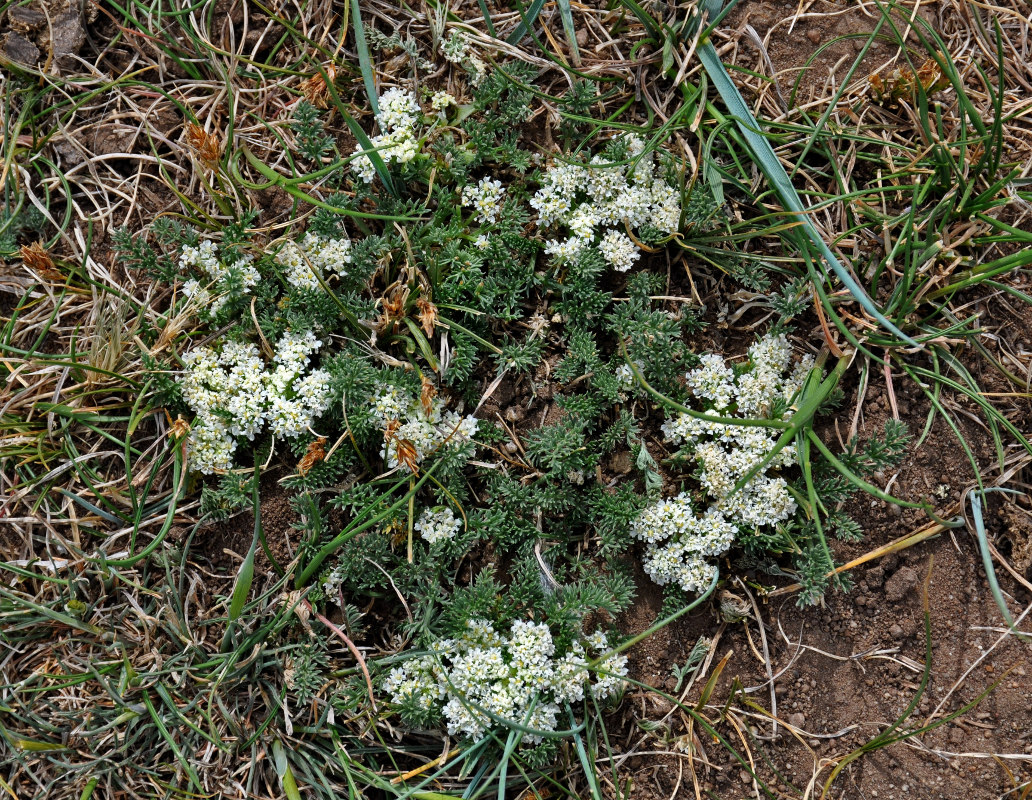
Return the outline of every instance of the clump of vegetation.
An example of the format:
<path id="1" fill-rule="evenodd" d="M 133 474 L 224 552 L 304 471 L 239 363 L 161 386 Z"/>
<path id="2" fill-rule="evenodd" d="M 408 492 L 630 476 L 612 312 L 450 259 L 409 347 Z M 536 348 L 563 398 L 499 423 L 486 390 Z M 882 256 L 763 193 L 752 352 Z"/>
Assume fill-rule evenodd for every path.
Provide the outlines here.
<path id="1" fill-rule="evenodd" d="M 8 762 L 42 788 L 54 771 L 68 772 L 77 797 L 135 792 L 124 759 L 79 760 L 86 738 L 114 736 L 141 759 L 134 769 L 171 796 L 219 791 L 194 754 L 259 764 L 238 794 L 253 797 L 276 783 L 283 793 L 443 797 L 555 791 L 573 796 L 632 796 L 613 770 L 612 792 L 601 787 L 602 751 L 615 747 L 606 719 L 637 679 L 630 656 L 639 640 L 691 610 L 709 608 L 726 621 L 747 618 L 731 590 L 763 594 L 787 578 L 802 605 L 819 606 L 829 591 L 850 588 L 832 542 L 863 540 L 863 527 L 842 508 L 856 492 L 934 514 L 931 498 L 896 498 L 884 477 L 914 443 L 906 424 L 890 418 L 878 434 L 833 440 L 822 426 L 843 400 L 843 381 L 896 371 L 912 380 L 932 407 L 918 443 L 939 416 L 959 429 L 941 393 L 958 392 L 977 405 L 998 446 L 1032 447 L 959 358 L 959 342 L 980 346 L 976 321 L 950 309 L 954 296 L 987 287 L 1029 300 L 1001 280 L 1032 262 L 1026 235 L 1003 219 L 1018 172 L 1005 164 L 1001 89 L 984 121 L 927 26 L 917 28 L 933 62 L 870 81 L 879 104 L 920 110 L 921 144 L 892 142 L 796 111 L 777 125 L 752 116 L 695 10 L 682 19 L 660 19 L 630 1 L 594 17 L 670 95 L 661 107 L 592 64 L 573 27 L 574 7 L 557 3 L 565 50 L 540 54 L 543 5 L 497 19 L 433 7 L 402 36 L 373 30 L 361 3 L 352 4 L 347 28 L 314 42 L 326 23 L 266 16 L 264 34 L 217 32 L 201 7 L 157 15 L 119 8 L 120 28 L 153 43 L 154 74 L 187 74 L 186 94 L 227 81 L 232 119 L 176 99 L 189 159 L 168 172 L 170 135 L 149 129 L 155 180 L 170 181 L 177 207 L 112 235 L 118 270 L 98 267 L 79 222 L 91 184 L 57 198 L 53 187 L 78 175 L 74 165 L 45 179 L 47 124 L 67 128 L 81 101 L 43 102 L 58 78 L 15 75 L 0 213 L 0 257 L 25 266 L 25 291 L 5 316 L 1 344 L 11 362 L 0 469 L 12 518 L 42 522 L 23 555 L 4 564 L 13 587 L 0 589 L 5 641 L 22 654 L 57 631 L 54 661 L 31 656 L 6 683 L 0 730 Z M 851 264 L 819 232 L 808 202 L 844 215 L 837 246 L 874 224 L 892 252 L 855 246 Z M 649 581 L 665 589 L 664 618 L 640 634 L 622 617 Z M 706 710 L 721 664 L 695 705 L 675 704 L 746 765 L 721 732 L 734 698 L 716 715 Z M 929 94 L 954 90 L 964 133 L 951 142 L 942 107 L 928 115 Z M 129 77 L 91 92 L 124 91 L 127 108 L 166 94 Z M 676 690 L 704 666 L 708 637 L 677 670 Z M 706 72 L 686 72 L 672 55 L 690 40 Z M 267 524 L 288 509 L 293 527 L 274 541 Z M 87 703 L 61 699 L 85 685 L 97 690 Z M 174 43 L 152 26 L 184 24 Z M 224 63 L 226 41 L 252 48 Z M 53 258 L 59 241 L 82 250 Z M 848 170 L 835 155 L 852 147 Z"/>

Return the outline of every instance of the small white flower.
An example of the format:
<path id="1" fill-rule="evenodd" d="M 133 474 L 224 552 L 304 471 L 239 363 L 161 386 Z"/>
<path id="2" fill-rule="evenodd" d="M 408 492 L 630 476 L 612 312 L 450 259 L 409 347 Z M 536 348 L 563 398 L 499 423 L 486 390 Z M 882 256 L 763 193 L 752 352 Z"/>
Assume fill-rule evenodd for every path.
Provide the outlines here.
<path id="1" fill-rule="evenodd" d="M 419 120 L 420 109 L 415 93 L 393 87 L 380 95 L 377 120 L 382 132 L 370 138 L 370 143 L 382 161 L 386 164 L 411 162 L 418 154 L 419 148 L 416 127 Z M 351 168 L 360 179 L 370 184 L 376 177 L 376 170 L 365 148 L 359 142 L 356 146 L 351 162 Z"/>
<path id="2" fill-rule="evenodd" d="M 443 91 L 436 91 L 431 95 L 430 102 L 431 108 L 435 111 L 442 111 L 452 105 L 456 105 L 457 101 L 455 97 L 447 92 Z"/>
<path id="3" fill-rule="evenodd" d="M 352 261 L 351 242 L 348 238 L 330 239 L 324 239 L 308 231 L 302 241 L 301 246 L 313 271 L 321 275 L 332 273 L 343 276 L 347 274 L 347 267 Z"/>
<path id="4" fill-rule="evenodd" d="M 772 454 L 778 437 L 776 429 L 723 423 L 682 414 L 665 421 L 661 427 L 666 439 L 685 448 L 683 452 L 697 463 L 699 483 L 711 502 L 702 515 L 696 514 L 686 494 L 648 506 L 631 526 L 631 535 L 646 543 L 645 571 L 660 585 L 675 583 L 687 591 L 700 591 L 708 587 L 717 569 L 709 560 L 729 550 L 739 532 L 754 532 L 788 521 L 798 510 L 787 480 L 776 471 L 799 463 L 794 445 L 784 447 L 743 485 L 744 478 Z M 791 346 L 784 335 L 762 337 L 749 350 L 749 362 L 735 372 L 717 355 L 703 355 L 700 366 L 686 374 L 687 384 L 697 398 L 711 406 L 723 418 L 761 419 L 769 416 L 777 399 L 791 400 L 798 392 L 814 362 L 808 355 L 793 366 Z"/>
<path id="5" fill-rule="evenodd" d="M 568 263 L 574 260 L 584 249 L 588 245 L 588 241 L 580 238 L 574 237 L 565 241 L 549 240 L 546 242 L 545 251 L 546 254 L 554 257 L 559 263 Z"/>
<path id="6" fill-rule="evenodd" d="M 330 374 L 320 369 L 307 371 L 311 356 L 323 345 L 312 330 L 285 333 L 277 344 L 272 366 L 264 362 L 257 347 L 252 343 L 226 342 L 218 353 L 208 348 L 198 348 L 182 356 L 187 369 L 179 382 L 186 402 L 196 414 L 188 446 L 190 467 L 205 474 L 232 468 L 232 458 L 239 438 L 252 439 L 267 427 L 276 437 L 295 437 L 309 429 L 315 419 L 329 408 Z"/>
<path id="7" fill-rule="evenodd" d="M 275 256 L 276 262 L 284 268 L 284 277 L 290 285 L 302 289 L 319 289 L 319 282 L 312 264 L 304 251 L 292 241 L 287 241 Z"/>
<path id="8" fill-rule="evenodd" d="M 640 250 L 623 230 L 625 226 L 633 231 L 647 225 L 669 234 L 677 233 L 681 212 L 679 191 L 658 174 L 651 153 L 644 157 L 644 141 L 632 136 L 627 139 L 628 157 L 634 164 L 609 164 L 599 155 L 592 157 L 587 164 L 559 162 L 543 174 L 541 186 L 530 200 L 531 207 L 537 211 L 539 227 L 563 226 L 571 233 L 570 243 L 598 244 L 608 263 L 617 271 L 627 271 L 640 257 Z M 567 244 L 564 248 L 560 240 L 548 240 L 546 251 L 561 261 L 568 261 L 577 253 Z"/>
<path id="9" fill-rule="evenodd" d="M 457 533 L 461 530 L 462 524 L 461 520 L 456 517 L 450 508 L 445 507 L 440 509 L 426 509 L 414 526 L 415 530 L 419 532 L 421 537 L 430 544 L 435 544 L 442 541 L 453 539 Z"/>
<path id="10" fill-rule="evenodd" d="M 507 636 L 482 619 L 469 619 L 465 633 L 458 639 L 439 640 L 430 646 L 433 655 L 412 659 L 392 669 L 380 685 L 394 704 L 415 702 L 420 708 L 439 710 L 449 734 L 471 740 L 479 739 L 496 723 L 480 708 L 498 718 L 533 729 L 522 738 L 526 744 L 535 744 L 558 726 L 560 710 L 563 704 L 583 702 L 589 693 L 600 701 L 618 692 L 627 674 L 627 657 L 620 655 L 611 656 L 589 671 L 586 648 L 601 653 L 610 647 L 606 635 L 597 633 L 571 643 L 565 653 L 558 654 L 548 625 L 519 619 L 511 625 Z"/>
<path id="11" fill-rule="evenodd" d="M 606 232 L 602 239 L 600 246 L 601 251 L 607 262 L 616 270 L 622 272 L 628 271 L 640 257 L 641 253 L 638 247 L 626 234 L 612 228 Z"/>
<path id="12" fill-rule="evenodd" d="M 390 88 L 381 94 L 378 99 L 379 111 L 377 115 L 377 119 L 382 131 L 393 131 L 401 129 L 411 129 L 417 121 L 420 109 L 415 93 L 398 88 Z"/>
<path id="13" fill-rule="evenodd" d="M 244 295 L 250 294 L 252 288 L 258 284 L 261 275 L 253 264 L 253 256 L 247 255 L 227 264 L 219 256 L 215 243 L 210 240 L 202 240 L 197 247 L 185 245 L 180 250 L 179 265 L 182 272 L 188 275 L 193 270 L 202 272 L 207 280 L 203 282 L 193 277 L 184 283 L 183 294 L 202 315 L 213 315 L 229 301 L 231 291 Z"/>
<path id="14" fill-rule="evenodd" d="M 215 419 L 203 419 L 192 424 L 186 447 L 188 462 L 191 468 L 206 474 L 231 469 L 233 456 L 237 445 L 223 423 Z"/>
<path id="15" fill-rule="evenodd" d="M 469 46 L 464 36 L 460 33 L 456 31 L 452 31 L 449 37 L 441 43 L 440 49 L 441 53 L 446 60 L 452 63 L 461 63 L 467 56 L 469 52 Z"/>
<path id="16" fill-rule="evenodd" d="M 203 308 L 211 304 L 211 296 L 207 289 L 203 286 L 195 279 L 190 279 L 184 283 L 182 288 L 183 294 L 199 308 Z"/>
<path id="17" fill-rule="evenodd" d="M 395 387 L 384 387 L 375 395 L 370 398 L 372 413 L 380 428 L 386 430 L 388 423 L 398 423 L 392 433 L 390 442 L 385 441 L 380 453 L 391 469 L 399 465 L 397 441 L 404 441 L 412 445 L 415 451 L 415 460 L 418 465 L 428 455 L 443 447 L 460 447 L 472 441 L 477 432 L 478 420 L 472 415 L 462 416 L 453 411 L 444 412 L 440 399 L 435 399 L 427 410 L 417 397 L 406 395 Z"/>
<path id="18" fill-rule="evenodd" d="M 687 374 L 687 383 L 697 397 L 711 401 L 716 409 L 725 409 L 730 403 L 734 395 L 734 373 L 724 362 L 720 356 L 713 354 L 708 354 L 701 357 L 701 366 Z"/>
<path id="19" fill-rule="evenodd" d="M 376 169 L 368 155 L 362 151 L 365 149 L 358 145 L 355 150 L 350 163 L 351 168 L 364 183 L 371 184 L 374 180 L 376 176 Z"/>

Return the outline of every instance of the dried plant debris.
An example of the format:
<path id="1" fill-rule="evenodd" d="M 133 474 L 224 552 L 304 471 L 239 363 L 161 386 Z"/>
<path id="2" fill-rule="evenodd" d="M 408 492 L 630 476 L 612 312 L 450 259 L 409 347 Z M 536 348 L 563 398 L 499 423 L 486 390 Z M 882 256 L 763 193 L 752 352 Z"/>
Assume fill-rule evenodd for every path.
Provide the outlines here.
<path id="1" fill-rule="evenodd" d="M 932 59 L 927 59 L 915 70 L 906 65 L 896 67 L 883 77 L 881 73 L 871 74 L 868 79 L 870 93 L 875 102 L 891 107 L 897 106 L 902 102 L 913 104 L 919 90 L 926 96 L 930 96 L 948 87 L 950 83 L 948 77 L 943 74 L 937 62 Z"/>

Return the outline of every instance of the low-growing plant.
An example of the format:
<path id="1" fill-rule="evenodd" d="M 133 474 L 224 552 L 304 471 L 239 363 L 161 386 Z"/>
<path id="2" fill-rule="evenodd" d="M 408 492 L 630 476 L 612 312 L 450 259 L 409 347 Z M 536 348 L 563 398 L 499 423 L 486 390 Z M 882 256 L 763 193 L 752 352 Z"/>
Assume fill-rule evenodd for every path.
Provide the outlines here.
<path id="1" fill-rule="evenodd" d="M 983 121 L 937 34 L 919 20 L 914 29 L 931 60 L 871 83 L 878 108 L 913 109 L 925 146 L 830 124 L 801 108 L 768 125 L 744 100 L 712 41 L 723 4 L 664 9 L 619 0 L 601 24 L 639 37 L 629 52 L 671 90 L 662 106 L 582 61 L 571 3 L 556 4 L 568 51 L 521 49 L 541 41 L 543 2 L 498 21 L 480 3 L 486 35 L 445 7 L 428 6 L 426 35 L 379 33 L 358 1 L 344 14 L 355 59 L 308 39 L 313 30 L 263 8 L 284 38 L 238 62 L 210 43 L 210 11 L 117 8 L 122 25 L 154 44 L 157 61 L 200 84 L 228 85 L 227 124 L 177 103 L 192 161 L 192 195 L 176 190 L 187 215 L 161 214 L 145 232 L 117 231 L 113 242 L 129 275 L 150 287 L 145 299 L 104 285 L 87 258 L 55 264 L 48 251 L 73 215 L 48 195 L 27 205 L 15 156 L 26 146 L 44 95 L 19 78 L 20 108 L 5 156 L 0 258 L 20 258 L 34 282 L 15 306 L 0 343 L 38 374 L 63 374 L 41 395 L 26 385 L 5 406 L 4 476 L 29 515 L 72 520 L 75 535 L 58 546 L 86 564 L 106 597 L 115 585 L 141 590 L 131 604 L 158 656 L 142 676 L 125 643 L 92 620 L 87 578 L 56 578 L 63 566 L 4 565 L 18 582 L 43 581 L 45 602 L 20 585 L 0 597 L 11 643 L 56 624 L 113 653 L 113 659 L 69 666 L 67 679 L 37 665 L 41 696 L 95 679 L 104 691 L 96 715 L 75 729 L 132 741 L 150 782 L 197 794 L 209 791 L 191 754 L 218 750 L 267 765 L 289 798 L 301 782 L 318 792 L 433 797 L 532 794 L 603 797 L 596 757 L 609 743 L 605 717 L 632 678 L 626 652 L 643 638 L 702 605 L 739 569 L 797 580 L 803 605 L 850 586 L 835 561 L 832 537 L 856 542 L 864 531 L 841 507 L 855 492 L 930 512 L 930 503 L 899 500 L 874 482 L 901 461 L 912 439 L 900 421 L 833 451 L 820 427 L 856 360 L 904 371 L 932 403 L 922 441 L 937 414 L 958 429 L 939 393 L 955 389 L 979 404 L 1002 458 L 1004 437 L 1030 449 L 1014 421 L 997 410 L 952 345 L 977 342 L 978 324 L 946 308 L 951 298 L 1029 264 L 1019 247 L 977 264 L 970 246 L 1024 245 L 1030 237 L 1003 221 L 1018 171 L 1002 162 L 1004 115 Z M 0 732 L 23 768 L 36 751 L 55 769 L 73 758 L 54 726 L 25 709 L 37 689 L 20 681 Z M 251 511 L 238 564 L 216 569 L 215 612 L 197 616 L 198 583 L 187 575 L 199 541 L 235 515 Z M 87 349 L 73 333 L 64 354 L 44 348 L 67 295 L 100 295 Z M 240 116 L 236 81 L 264 73 L 288 41 L 300 56 L 275 70 L 277 102 Z M 661 621 L 629 638 L 620 619 L 647 580 L 665 588 Z M 265 537 L 262 494 L 275 478 L 293 516 L 287 555 Z M 756 775 L 702 710 L 723 666 L 713 672 L 696 708 L 675 704 Z M 890 248 L 845 254 L 844 239 L 875 223 Z M 957 93 L 961 131 L 949 130 L 928 99 L 937 90 Z M 814 215 L 840 205 L 849 230 L 826 242 Z M 678 691 L 706 657 L 703 637 L 675 673 Z M 841 167 L 837 147 L 846 146 L 879 177 Z M 906 43 L 889 6 L 875 31 Z M 699 53 L 706 77 L 677 66 L 676 52 Z M 253 205 L 265 192 L 285 196 L 289 212 Z M 827 171 L 797 179 L 810 154 L 828 160 Z M 983 74 L 993 108 L 1003 108 L 1003 66 L 998 85 Z M 165 133 L 151 142 L 159 172 L 166 171 Z M 122 763 L 97 768 L 119 793 Z M 182 41 L 163 41 L 159 31 L 183 24 Z M 140 349 L 132 374 L 119 375 L 132 346 Z M 50 320 L 34 308 L 58 293 Z M 74 492 L 55 483 L 66 471 L 80 484 Z M 893 741 L 901 721 L 866 749 Z M 257 769 L 241 791 L 256 794 Z"/>
<path id="2" fill-rule="evenodd" d="M 784 332 L 761 337 L 738 364 L 693 348 L 689 336 L 702 327 L 695 310 L 655 302 L 660 276 L 639 267 L 683 229 L 705 236 L 720 210 L 706 186 L 696 186 L 683 207 L 683 180 L 668 153 L 620 133 L 599 149 L 559 155 L 544 169 L 530 170 L 512 126 L 525 116 L 529 73 L 489 72 L 467 107 L 432 94 L 425 109 L 415 94 L 397 86 L 382 92 L 376 105 L 376 126 L 347 160 L 331 154 L 318 109 L 301 100 L 292 123 L 301 156 L 338 162 L 332 206 L 355 212 L 372 206 L 383 219 L 338 216 L 324 207 L 284 238 L 263 241 L 248 231 L 254 216 L 221 233 L 162 223 L 148 239 L 120 237 L 126 263 L 182 283 L 173 310 L 218 331 L 195 344 L 182 338 L 173 412 L 188 414 L 187 468 L 220 477 L 205 486 L 200 509 L 213 520 L 247 505 L 250 469 L 289 457 L 302 537 L 293 581 L 317 607 L 347 609 L 409 596 L 408 621 L 396 620 L 406 639 L 428 654 L 402 662 L 372 682 L 417 728 L 439 723 L 473 741 L 497 725 L 515 726 L 531 744 L 557 727 L 562 705 L 613 694 L 622 662 L 590 660 L 586 640 L 605 651 L 607 639 L 582 631 L 587 619 L 613 619 L 633 596 L 627 559 L 643 542 L 643 569 L 656 583 L 676 586 L 674 597 L 707 592 L 717 579 L 717 559 L 735 547 L 754 559 L 790 554 L 809 603 L 819 600 L 833 566 L 823 530 L 855 537 L 858 526 L 829 508 L 853 486 L 841 476 L 873 472 L 898 457 L 904 437 L 894 430 L 884 445 L 848 452 L 831 469 L 821 457 L 807 458 L 813 416 L 835 386 L 840 369 L 825 381 L 812 356 L 796 357 Z M 513 434 L 468 413 L 482 380 L 531 381 L 545 358 L 557 350 L 555 420 L 523 432 L 511 457 L 496 458 Z M 679 409 L 659 427 L 668 452 L 650 452 L 640 414 L 657 400 Z M 453 576 L 455 560 L 487 558 L 493 547 L 508 555 L 465 586 Z M 310 695 L 322 661 L 302 650 L 295 661 L 295 688 Z M 602 459 L 623 449 L 633 464 L 627 477 L 603 483 Z M 540 665 L 524 664 L 519 638 L 534 632 Z M 460 675 L 471 660 L 485 659 L 483 684 Z M 633 269 L 618 300 L 613 277 Z M 345 515 L 343 528 L 327 525 L 331 508 Z M 497 604 L 504 591 L 514 604 Z"/>

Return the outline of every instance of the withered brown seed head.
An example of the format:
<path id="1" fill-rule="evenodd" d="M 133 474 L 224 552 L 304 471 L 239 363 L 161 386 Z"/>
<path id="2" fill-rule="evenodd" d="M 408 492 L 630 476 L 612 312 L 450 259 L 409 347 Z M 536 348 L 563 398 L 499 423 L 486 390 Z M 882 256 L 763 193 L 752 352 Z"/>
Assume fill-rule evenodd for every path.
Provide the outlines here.
<path id="1" fill-rule="evenodd" d="M 204 130 L 200 125 L 191 122 L 186 125 L 186 132 L 188 144 L 194 149 L 201 161 L 209 168 L 215 168 L 221 160 L 222 146 L 217 136 Z"/>
<path id="2" fill-rule="evenodd" d="M 379 301 L 382 312 L 376 322 L 377 329 L 382 332 L 389 329 L 405 316 L 405 308 L 410 292 L 409 286 L 402 284 L 395 284 Z"/>
<path id="3" fill-rule="evenodd" d="M 324 460 L 326 456 L 325 448 L 326 438 L 320 437 L 308 445 L 307 451 L 298 464 L 297 468 L 298 472 L 301 476 L 306 476 L 313 466 L 320 461 Z"/>
<path id="4" fill-rule="evenodd" d="M 187 420 L 183 419 L 181 415 L 177 415 L 177 419 L 173 421 L 169 433 L 169 438 L 176 440 L 180 439 L 188 434 L 191 428 L 190 424 Z"/>
<path id="5" fill-rule="evenodd" d="M 420 296 L 416 301 L 417 307 L 417 317 L 423 330 L 427 337 L 431 337 L 438 320 L 438 311 L 436 306 L 431 302 Z"/>
<path id="6" fill-rule="evenodd" d="M 414 474 L 419 473 L 418 464 L 418 453 L 413 443 L 409 440 L 400 438 L 395 440 L 395 444 L 397 453 L 397 461 L 406 467 Z"/>
<path id="7" fill-rule="evenodd" d="M 437 394 L 437 388 L 427 377 L 421 376 L 421 389 L 420 402 L 425 414 L 430 417 L 433 409 L 433 401 Z"/>
<path id="8" fill-rule="evenodd" d="M 326 79 L 318 73 L 302 81 L 301 86 L 302 94 L 309 103 L 317 108 L 328 110 L 332 96 L 327 81 L 332 84 L 336 79 L 337 69 L 332 65 L 327 65 L 325 69 Z"/>
<path id="9" fill-rule="evenodd" d="M 63 281 L 64 277 L 56 267 L 51 257 L 41 242 L 37 242 L 20 247 L 20 253 L 25 266 L 49 280 L 56 281 Z"/>

